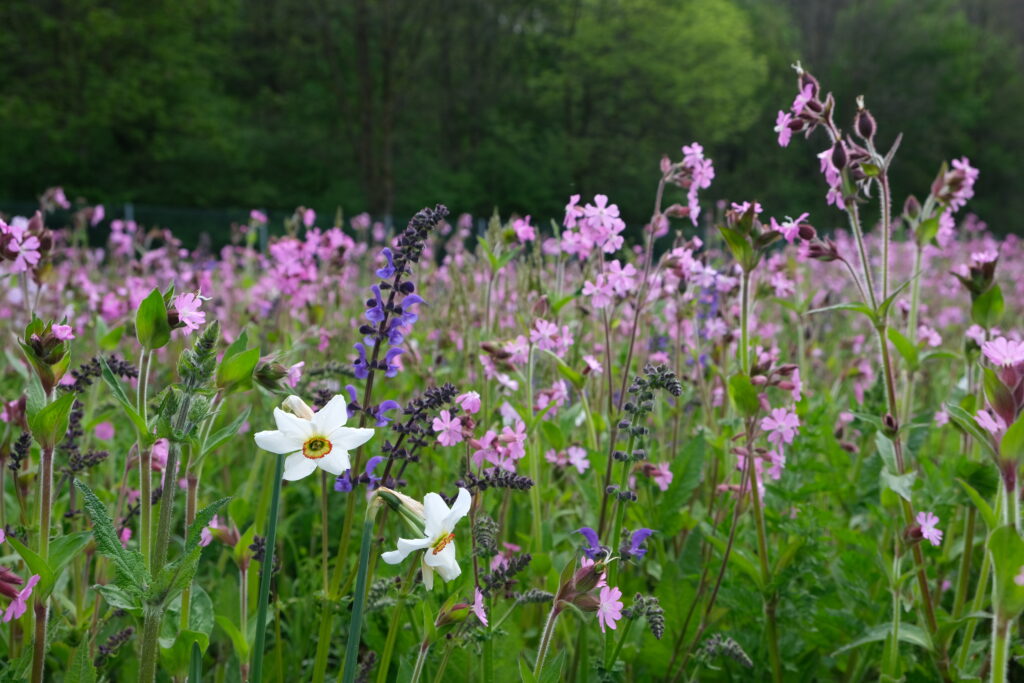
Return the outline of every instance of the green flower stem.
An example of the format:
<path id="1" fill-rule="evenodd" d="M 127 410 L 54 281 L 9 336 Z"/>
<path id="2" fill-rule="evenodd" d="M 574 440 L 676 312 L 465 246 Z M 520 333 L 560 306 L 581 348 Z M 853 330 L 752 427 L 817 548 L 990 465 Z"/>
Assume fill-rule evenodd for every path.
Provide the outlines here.
<path id="1" fill-rule="evenodd" d="M 997 614 L 995 627 L 993 631 L 993 639 L 990 683 L 1004 683 L 1007 679 L 1009 659 L 1009 644 L 1010 620 L 1001 614 Z"/>
<path id="2" fill-rule="evenodd" d="M 135 443 L 139 456 L 140 496 L 140 513 L 139 544 L 140 550 L 147 568 L 152 572 L 153 568 L 151 563 L 152 503 L 151 447 L 143 447 L 141 439 Z M 139 377 L 137 385 L 136 411 L 148 425 L 148 391 L 149 365 L 151 364 L 152 352 L 143 348 L 139 363 Z"/>
<path id="3" fill-rule="evenodd" d="M 273 560 L 280 503 L 280 495 L 282 483 L 284 464 L 284 455 L 275 455 L 275 473 L 268 525 L 264 550 L 264 557 L 261 563 L 255 639 L 252 657 L 252 675 L 250 680 L 254 683 L 261 683 L 263 666 L 266 631 L 266 621 L 271 577 L 273 569 Z"/>
<path id="4" fill-rule="evenodd" d="M 397 603 L 392 609 L 392 614 L 384 649 L 378 667 L 377 683 L 386 683 L 399 627 L 399 623 L 405 602 L 413 587 L 414 578 L 419 566 L 416 562 L 411 562 L 403 583 L 403 588 Z"/>
<path id="5" fill-rule="evenodd" d="M 358 662 L 358 654 L 366 595 L 366 589 L 370 549 L 373 532 L 375 505 L 371 503 L 364 521 L 360 549 L 358 570 L 355 589 L 343 670 L 343 683 L 354 683 Z"/>
<path id="6" fill-rule="evenodd" d="M 986 548 L 983 554 L 983 561 L 979 573 L 979 577 L 971 607 L 971 613 L 977 613 L 983 609 L 988 592 L 988 583 L 991 572 L 991 555 Z M 956 665 L 962 670 L 967 666 L 971 646 L 978 623 L 978 618 L 968 618 Z M 998 495 L 995 512 L 997 517 L 1001 515 L 1003 504 L 1003 495 Z"/>
<path id="7" fill-rule="evenodd" d="M 422 675 L 427 653 L 428 653 L 430 646 L 430 641 L 426 637 L 421 643 L 411 679 L 411 683 L 418 683 Z"/>
<path id="8" fill-rule="evenodd" d="M 544 662 L 548 651 L 556 623 L 561 610 L 556 599 L 547 618 L 538 649 L 537 657 L 533 673 L 535 678 L 539 678 L 543 669 Z"/>
<path id="9" fill-rule="evenodd" d="M 44 447 L 41 452 L 39 481 L 40 489 L 39 504 L 39 556 L 45 563 L 48 559 L 48 552 L 51 523 L 51 504 L 53 481 L 53 447 Z M 31 679 L 33 683 L 42 683 L 43 678 L 46 650 L 46 637 L 48 617 L 47 600 L 37 598 L 34 605 L 35 623 L 34 648 Z"/>
<path id="10" fill-rule="evenodd" d="M 896 583 L 901 575 L 901 564 L 899 555 L 898 540 L 894 555 L 892 571 L 892 582 L 890 588 L 892 595 L 892 627 L 887 645 L 889 649 L 887 655 L 883 657 L 883 671 L 893 680 L 899 679 L 900 665 L 899 642 L 899 632 L 902 614 L 900 588 Z"/>
<path id="11" fill-rule="evenodd" d="M 619 635 L 615 648 L 605 660 L 605 669 L 610 671 L 614 664 L 624 645 L 631 628 L 634 622 L 634 619 L 627 619 L 626 623 Z M 581 629 L 581 631 L 585 631 L 585 629 Z"/>

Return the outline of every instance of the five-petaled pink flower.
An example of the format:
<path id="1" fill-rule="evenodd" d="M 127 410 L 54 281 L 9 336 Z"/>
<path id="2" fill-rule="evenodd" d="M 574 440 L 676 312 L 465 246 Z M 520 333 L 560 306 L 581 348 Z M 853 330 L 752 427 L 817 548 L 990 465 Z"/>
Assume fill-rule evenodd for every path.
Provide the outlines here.
<path id="1" fill-rule="evenodd" d="M 921 536 L 927 540 L 934 546 L 940 545 L 943 537 L 943 532 L 936 527 L 939 522 L 939 518 L 931 512 L 919 512 L 915 518 L 916 522 L 920 525 L 920 530 Z"/>
<path id="2" fill-rule="evenodd" d="M 609 588 L 606 586 L 601 589 L 599 596 L 599 603 L 597 611 L 597 616 L 602 632 L 605 632 L 605 626 L 615 631 L 617 621 L 622 618 L 622 612 L 623 602 L 619 599 L 622 595 L 621 591 L 616 587 Z"/>
<path id="3" fill-rule="evenodd" d="M 481 399 L 479 393 L 474 391 L 470 391 L 456 397 L 455 401 L 467 414 L 476 414 L 481 409 Z"/>
<path id="4" fill-rule="evenodd" d="M 439 417 L 433 419 L 433 430 L 438 433 L 438 442 L 444 446 L 453 446 L 463 440 L 461 419 L 457 417 L 453 418 L 448 410 L 442 410 Z"/>
<path id="5" fill-rule="evenodd" d="M 799 419 L 795 413 L 782 408 L 772 409 L 771 415 L 762 419 L 760 427 L 769 432 L 767 437 L 769 442 L 778 446 L 785 444 L 791 444 L 798 430 L 800 423 Z"/>
<path id="6" fill-rule="evenodd" d="M 174 299 L 173 307 L 177 312 L 180 322 L 184 324 L 187 333 L 198 330 L 201 325 L 205 323 L 206 317 L 206 313 L 199 310 L 203 300 L 195 293 L 188 292 L 177 295 Z"/>
<path id="7" fill-rule="evenodd" d="M 1024 362 L 1024 343 L 1007 339 L 1003 337 L 998 338 L 982 343 L 982 350 L 987 359 L 995 365 L 1003 367 L 1013 366 L 1018 364 Z"/>

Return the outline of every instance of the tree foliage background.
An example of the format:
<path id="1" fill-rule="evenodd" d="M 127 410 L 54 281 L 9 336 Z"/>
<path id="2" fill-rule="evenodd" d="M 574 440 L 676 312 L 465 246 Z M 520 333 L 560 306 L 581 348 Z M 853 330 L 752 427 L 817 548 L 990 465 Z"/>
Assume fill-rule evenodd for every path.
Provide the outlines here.
<path id="1" fill-rule="evenodd" d="M 973 207 L 998 232 L 1016 232 L 1024 203 L 1017 181 L 1024 173 L 1023 4 L 1012 0 L 677 0 L 432 0 L 6 0 L 0 8 L 0 201 L 30 201 L 47 186 L 62 184 L 69 196 L 110 203 L 129 201 L 176 206 L 289 209 L 303 203 L 323 211 L 403 216 L 426 204 L 445 202 L 456 211 L 530 213 L 538 219 L 558 217 L 569 194 L 608 193 L 634 226 L 647 217 L 660 156 L 696 139 L 704 143 L 718 170 L 714 196 L 761 200 L 777 215 L 809 209 L 823 219 L 816 163 L 803 147 L 777 148 L 772 130 L 776 110 L 787 107 L 796 89 L 789 65 L 799 58 L 853 114 L 854 96 L 863 93 L 880 124 L 883 145 L 906 132 L 896 169 L 898 197 L 913 190 L 923 195 L 935 173 L 934 160 L 967 154 L 982 173 Z"/>

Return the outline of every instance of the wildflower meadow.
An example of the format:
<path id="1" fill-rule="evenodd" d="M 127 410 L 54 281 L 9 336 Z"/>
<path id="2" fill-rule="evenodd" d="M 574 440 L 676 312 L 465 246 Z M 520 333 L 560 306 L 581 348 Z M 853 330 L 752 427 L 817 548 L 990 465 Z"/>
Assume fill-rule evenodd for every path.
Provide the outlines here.
<path id="1" fill-rule="evenodd" d="M 759 188 L 722 200 L 714 144 L 681 138 L 670 156 L 648 160 L 651 214 L 645 225 L 626 224 L 613 185 L 570 196 L 555 219 L 501 213 L 475 217 L 437 203 L 400 224 L 300 207 L 281 222 L 259 209 L 231 227 L 226 246 L 186 245 L 170 229 L 139 224 L 53 186 L 41 195 L 38 210 L 0 220 L 0 326 L 5 336 L 0 374 L 0 680 L 94 681 L 476 681 L 1008 681 L 1023 676 L 1024 546 L 1018 479 L 1024 455 L 1024 247 L 1017 236 L 995 236 L 970 205 L 986 171 L 971 164 L 972 148 L 934 163 L 933 180 L 905 198 L 892 193 L 904 137 L 870 112 L 871 93 L 835 92 L 797 64 L 790 96 L 761 134 L 766 157 L 799 147 L 801 164 L 819 170 L 811 201 L 797 216 L 780 215 Z"/>

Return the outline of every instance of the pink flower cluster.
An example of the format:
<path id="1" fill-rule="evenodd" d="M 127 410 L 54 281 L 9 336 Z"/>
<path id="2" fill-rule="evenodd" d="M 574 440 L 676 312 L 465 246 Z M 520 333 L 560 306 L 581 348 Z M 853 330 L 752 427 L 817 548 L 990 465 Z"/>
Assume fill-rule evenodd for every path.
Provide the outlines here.
<path id="1" fill-rule="evenodd" d="M 565 253 L 577 256 L 581 259 L 587 259 L 595 248 L 609 254 L 615 253 L 623 246 L 624 239 L 621 233 L 625 230 L 625 222 L 621 220 L 618 205 L 609 204 L 607 195 L 599 194 L 594 196 L 594 202 L 579 207 L 580 195 L 573 195 L 565 208 L 565 216 L 562 224 L 566 229 L 562 234 L 561 247 Z"/>
<path id="2" fill-rule="evenodd" d="M 504 426 L 500 435 L 492 430 L 488 430 L 481 439 L 470 439 L 469 443 L 472 448 L 476 449 L 472 455 L 473 463 L 480 467 L 485 461 L 507 471 L 515 471 L 515 462 L 525 457 L 525 443 L 527 438 L 526 427 L 522 421 L 517 421 L 514 428 L 508 426 Z"/>

